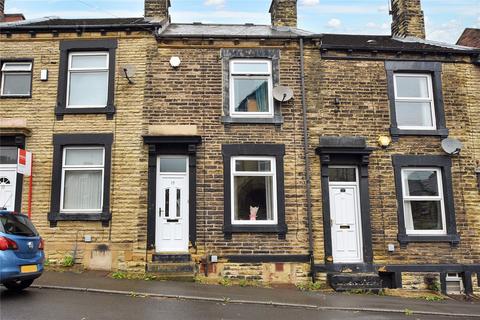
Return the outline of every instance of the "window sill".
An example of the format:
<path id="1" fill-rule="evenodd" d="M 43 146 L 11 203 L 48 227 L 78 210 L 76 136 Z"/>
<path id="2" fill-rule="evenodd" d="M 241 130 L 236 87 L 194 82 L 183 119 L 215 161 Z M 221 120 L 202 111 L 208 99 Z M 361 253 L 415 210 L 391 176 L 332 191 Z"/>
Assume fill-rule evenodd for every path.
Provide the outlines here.
<path id="1" fill-rule="evenodd" d="M 232 233 L 278 233 L 278 238 L 284 240 L 287 232 L 287 225 L 278 225 L 280 224 L 272 225 L 262 225 L 256 224 L 258 225 L 224 225 L 224 231 L 225 239 L 232 239 Z"/>
<path id="2" fill-rule="evenodd" d="M 57 106 L 55 113 L 57 120 L 63 120 L 64 115 L 67 114 L 105 114 L 107 120 L 112 120 L 116 110 L 114 105 L 108 105 L 104 108 L 66 108 L 62 106 Z"/>
<path id="3" fill-rule="evenodd" d="M 409 243 L 435 243 L 444 242 L 449 243 L 453 246 L 459 245 L 460 239 L 459 234 L 436 235 L 416 235 L 398 234 L 397 238 L 401 246 L 405 246 Z"/>
<path id="4" fill-rule="evenodd" d="M 391 127 L 390 129 L 390 133 L 392 137 L 405 136 L 438 136 L 444 138 L 448 137 L 449 131 L 448 129 L 444 128 L 439 129 L 435 130 L 408 130 Z"/>
<path id="5" fill-rule="evenodd" d="M 0 99 L 28 99 L 32 98 L 31 94 L 29 95 L 0 95 Z"/>
<path id="6" fill-rule="evenodd" d="M 279 125 L 283 124 L 284 120 L 285 119 L 281 116 L 275 115 L 276 116 L 266 118 L 242 117 L 222 116 L 220 121 L 226 125 L 239 123 L 240 124 L 270 124 Z"/>
<path id="7" fill-rule="evenodd" d="M 50 212 L 48 215 L 48 219 L 50 222 L 50 227 L 56 227 L 58 221 L 101 221 L 103 227 L 108 227 L 109 223 L 111 219 L 111 213 L 107 211 L 106 212 L 98 213 L 56 213 Z"/>

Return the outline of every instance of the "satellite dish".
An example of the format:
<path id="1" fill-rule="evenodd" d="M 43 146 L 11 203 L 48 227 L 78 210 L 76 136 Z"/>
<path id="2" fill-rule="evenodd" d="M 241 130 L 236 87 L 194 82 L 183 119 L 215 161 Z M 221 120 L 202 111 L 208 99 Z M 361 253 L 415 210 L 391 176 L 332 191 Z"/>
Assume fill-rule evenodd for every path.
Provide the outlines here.
<path id="1" fill-rule="evenodd" d="M 119 72 L 121 76 L 126 78 L 131 85 L 134 82 L 130 79 L 135 75 L 136 71 L 136 67 L 134 65 L 128 64 L 126 65 L 120 66 L 118 72 Z"/>
<path id="2" fill-rule="evenodd" d="M 459 154 L 461 150 L 463 147 L 462 143 L 459 140 L 451 138 L 447 138 L 443 140 L 442 140 L 441 144 L 442 148 L 446 153 L 451 155 L 458 154 Z"/>
<path id="3" fill-rule="evenodd" d="M 276 86 L 273 90 L 273 97 L 278 101 L 283 102 L 291 100 L 293 97 L 293 90 L 290 88 L 286 86 Z"/>

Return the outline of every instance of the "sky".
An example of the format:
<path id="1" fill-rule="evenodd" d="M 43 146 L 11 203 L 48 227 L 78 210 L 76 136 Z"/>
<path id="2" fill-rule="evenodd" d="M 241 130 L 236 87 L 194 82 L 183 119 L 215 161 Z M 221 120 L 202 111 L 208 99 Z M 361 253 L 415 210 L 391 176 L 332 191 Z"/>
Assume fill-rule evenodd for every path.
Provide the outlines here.
<path id="1" fill-rule="evenodd" d="M 298 27 L 317 33 L 378 34 L 390 34 L 390 26 L 391 18 L 388 13 L 390 0 L 298 0 Z M 23 13 L 27 19 L 39 18 L 47 16 L 58 16 L 64 18 L 135 17 L 143 15 L 143 0 L 5 0 L 5 13 Z M 270 17 L 268 11 L 271 0 L 171 0 L 172 5 L 170 12 L 173 23 L 190 22 L 217 23 L 245 23 L 270 24 Z M 422 0 L 423 9 L 425 14 L 427 39 L 451 43 L 455 43 L 462 32 L 466 27 L 480 28 L 480 0 Z"/>

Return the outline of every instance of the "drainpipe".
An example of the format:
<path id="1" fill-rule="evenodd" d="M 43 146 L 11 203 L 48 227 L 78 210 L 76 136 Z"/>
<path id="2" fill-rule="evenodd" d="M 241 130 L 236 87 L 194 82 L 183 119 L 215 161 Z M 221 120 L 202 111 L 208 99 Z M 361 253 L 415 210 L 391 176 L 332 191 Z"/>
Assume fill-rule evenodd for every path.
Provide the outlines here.
<path id="1" fill-rule="evenodd" d="M 311 205 L 311 189 L 310 168 L 310 164 L 308 154 L 308 142 L 309 140 L 307 123 L 307 110 L 305 94 L 305 83 L 304 60 L 304 40 L 301 36 L 299 40 L 300 50 L 300 57 L 301 79 L 301 98 L 303 117 L 303 130 L 304 150 L 305 172 L 306 187 L 307 209 L 308 232 L 309 248 L 308 252 L 310 257 L 310 271 L 312 282 L 315 282 L 316 274 L 314 266 L 313 238 L 312 212 Z"/>

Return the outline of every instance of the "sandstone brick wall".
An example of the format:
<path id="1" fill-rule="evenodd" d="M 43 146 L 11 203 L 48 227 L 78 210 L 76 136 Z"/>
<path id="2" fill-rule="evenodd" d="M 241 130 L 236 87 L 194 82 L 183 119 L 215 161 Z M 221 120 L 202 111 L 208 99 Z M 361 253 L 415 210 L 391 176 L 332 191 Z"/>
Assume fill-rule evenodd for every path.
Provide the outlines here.
<path id="1" fill-rule="evenodd" d="M 163 40 L 149 56 L 150 65 L 147 77 L 145 120 L 147 124 L 180 125 L 197 125 L 198 134 L 202 136 L 202 142 L 197 153 L 197 250 L 191 252 L 199 255 L 206 252 L 217 255 L 238 254 L 306 254 L 308 249 L 306 229 L 304 168 L 302 145 L 302 119 L 299 80 L 299 58 L 298 49 L 295 45 L 259 44 L 258 41 L 244 42 L 234 45 L 232 41 L 210 43 L 199 41 L 184 42 Z M 239 144 L 242 143 L 267 143 L 286 144 L 285 165 L 285 206 L 286 222 L 289 229 L 286 240 L 279 240 L 276 234 L 249 233 L 245 234 L 233 234 L 232 240 L 225 240 L 223 232 L 224 208 L 222 144 Z M 254 124 L 233 124 L 226 127 L 221 121 L 223 100 L 222 91 L 222 62 L 219 50 L 230 47 L 241 48 L 281 48 L 280 69 L 280 83 L 294 89 L 295 98 L 282 106 L 282 112 L 286 122 L 281 126 Z M 169 66 L 170 56 L 179 56 L 183 63 L 175 70 Z"/>
<path id="2" fill-rule="evenodd" d="M 124 34 L 111 32 L 101 37 L 99 33 L 85 33 L 80 37 L 75 34 L 61 34 L 57 37 L 47 34 L 37 34 L 36 38 L 30 38 L 30 35 L 12 35 L 11 39 L 2 35 L 0 53 L 1 58 L 34 58 L 33 70 L 32 97 L 23 99 L 1 99 L 0 118 L 25 118 L 32 133 L 26 140 L 26 148 L 34 153 L 34 170 L 32 220 L 46 241 L 46 255 L 51 260 L 60 260 L 67 254 L 71 254 L 77 248 L 77 262 L 87 262 L 91 251 L 99 244 L 107 244 L 115 256 L 122 256 L 120 265 L 136 265 L 144 257 L 145 237 L 138 223 L 141 217 L 146 216 L 146 196 L 144 192 L 146 186 L 142 184 L 142 178 L 146 169 L 146 151 L 141 137 L 142 127 L 143 90 L 145 85 L 146 59 L 146 47 L 155 40 L 147 33 L 133 33 L 128 36 Z M 57 227 L 51 229 L 46 216 L 50 209 L 51 180 L 53 147 L 52 142 L 53 134 L 64 133 L 107 133 L 114 133 L 114 141 L 112 149 L 111 206 L 112 219 L 110 228 L 102 227 L 100 222 L 59 222 Z M 127 64 L 135 65 L 137 70 L 133 78 L 134 84 L 130 84 L 115 71 L 115 104 L 117 111 L 113 120 L 106 120 L 105 115 L 66 115 L 62 121 L 56 120 L 54 110 L 56 103 L 59 61 L 59 42 L 64 39 L 87 40 L 101 38 L 117 38 L 116 67 Z M 28 186 L 26 180 L 23 187 L 22 211 L 26 211 Z M 49 79 L 45 82 L 39 79 L 41 69 L 49 69 Z M 84 235 L 91 235 L 93 240 L 91 244 L 82 243 Z M 134 260 L 131 256 L 132 252 L 137 256 Z M 131 252 L 124 257 L 124 251 Z"/>
<path id="3" fill-rule="evenodd" d="M 394 142 L 385 150 L 376 148 L 370 157 L 369 178 L 373 251 L 375 264 L 458 263 L 480 263 L 480 240 L 475 230 L 479 230 L 480 196 L 476 188 L 474 170 L 475 162 L 474 145 L 478 144 L 478 139 L 469 132 L 472 121 L 477 121 L 468 108 L 471 104 L 472 96 L 478 94 L 472 79 L 472 64 L 459 63 L 443 63 L 443 72 L 442 77 L 446 122 L 450 132 L 450 136 L 461 140 L 465 146 L 460 157 L 452 157 L 453 165 L 452 169 L 456 222 L 461 241 L 458 247 L 452 248 L 448 243 L 411 243 L 405 248 L 400 248 L 397 241 L 397 202 L 391 156 L 395 154 L 414 155 L 444 155 L 440 145 L 441 139 L 437 137 L 400 137 L 398 142 Z M 311 158 L 312 162 L 312 186 L 316 263 L 324 263 L 322 213 L 322 194 L 320 176 L 320 160 L 313 153 L 320 136 L 365 136 L 369 146 L 377 147 L 376 140 L 381 135 L 389 135 L 390 120 L 386 73 L 382 59 L 374 60 L 337 60 L 321 59 L 318 50 L 307 50 L 306 55 L 306 76 Z M 386 246 L 390 243 L 395 244 L 395 252 L 389 253 Z M 341 101 L 338 109 L 333 102 L 337 96 Z"/>

